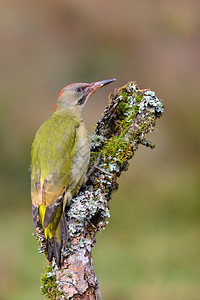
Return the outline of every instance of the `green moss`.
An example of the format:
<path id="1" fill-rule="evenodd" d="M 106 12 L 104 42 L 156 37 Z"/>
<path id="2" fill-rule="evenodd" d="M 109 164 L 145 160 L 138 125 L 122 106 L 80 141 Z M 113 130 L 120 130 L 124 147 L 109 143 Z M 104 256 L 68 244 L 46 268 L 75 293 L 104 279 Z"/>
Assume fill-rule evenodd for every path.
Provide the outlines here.
<path id="1" fill-rule="evenodd" d="M 95 152 L 91 151 L 90 154 L 90 163 L 91 165 L 97 160 L 99 152 Z"/>
<path id="2" fill-rule="evenodd" d="M 123 116 L 129 109 L 129 104 L 127 102 L 121 101 L 118 106 L 118 112 L 119 116 Z"/>
<path id="3" fill-rule="evenodd" d="M 116 99 L 118 103 L 117 109 L 115 113 L 115 118 L 117 121 L 115 133 L 116 134 L 106 141 L 101 151 L 102 154 L 106 159 L 110 163 L 116 163 L 120 166 L 124 164 L 126 160 L 130 159 L 133 154 L 132 144 L 130 140 L 126 141 L 125 135 L 129 130 L 139 112 L 140 104 L 143 98 L 143 94 L 139 93 L 138 91 L 134 90 L 135 85 L 134 87 L 133 83 L 129 83 L 121 88 L 117 90 L 116 94 L 109 96 L 114 100 Z M 134 132 L 134 128 L 131 128 L 132 135 Z"/>
<path id="4" fill-rule="evenodd" d="M 111 163 L 118 162 L 116 163 L 123 164 L 132 154 L 132 146 L 129 142 L 128 144 L 124 138 L 124 134 L 123 133 L 118 137 L 119 136 L 115 136 L 109 139 L 106 143 L 101 152 L 104 157 Z"/>
<path id="5" fill-rule="evenodd" d="M 126 133 L 129 127 L 133 122 L 134 119 L 139 112 L 139 104 L 142 100 L 143 97 L 137 93 L 136 92 L 136 96 L 133 98 L 132 92 L 130 93 L 127 89 L 126 91 L 124 90 L 120 95 L 121 100 L 118 105 L 118 110 L 117 112 L 119 121 L 118 126 L 120 130 L 120 132 L 124 131 L 124 133 Z"/>
<path id="6" fill-rule="evenodd" d="M 118 120 L 113 122 L 115 125 L 114 135 L 103 143 L 102 147 L 101 152 L 106 162 L 103 167 L 112 171 L 118 171 L 122 170 L 127 162 L 133 155 L 133 151 L 132 140 L 137 139 L 140 141 L 141 133 L 146 133 L 152 128 L 153 130 L 155 114 L 149 110 L 143 113 L 141 118 L 139 113 L 145 97 L 144 93 L 139 92 L 136 87 L 133 83 L 129 83 L 121 88 L 117 90 L 115 94 L 110 96 L 110 100 L 118 104 L 114 115 L 113 116 L 114 120 Z M 138 128 L 133 126 L 135 118 L 137 118 L 137 123 L 140 124 Z M 129 136 L 128 140 L 126 136 L 128 132 Z M 144 105 L 144 109 L 146 109 L 146 105 Z M 132 135 L 132 139 L 130 137 Z"/>
<path id="7" fill-rule="evenodd" d="M 56 277 L 54 272 L 53 269 L 52 265 L 51 265 L 47 262 L 44 273 L 41 274 L 41 293 L 48 299 L 58 300 L 63 294 L 63 293 L 59 291 L 59 289 L 58 285 L 56 281 Z"/>

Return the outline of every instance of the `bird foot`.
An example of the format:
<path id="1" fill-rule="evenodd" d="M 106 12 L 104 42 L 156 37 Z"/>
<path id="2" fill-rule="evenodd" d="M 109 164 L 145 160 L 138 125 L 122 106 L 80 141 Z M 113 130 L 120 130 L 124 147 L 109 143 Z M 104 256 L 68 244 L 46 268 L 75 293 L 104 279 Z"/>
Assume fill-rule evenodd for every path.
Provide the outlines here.
<path id="1" fill-rule="evenodd" d="M 91 175 L 94 171 L 96 169 L 98 169 L 98 165 L 100 161 L 101 153 L 99 153 L 97 158 L 94 163 L 91 169 L 90 169 L 86 175 L 87 179 L 88 180 Z"/>
<path id="2" fill-rule="evenodd" d="M 105 174 L 109 176 L 113 176 L 113 175 L 102 168 L 101 168 L 98 166 L 100 161 L 101 155 L 101 154 L 100 152 L 96 160 L 95 161 L 93 166 L 86 175 L 87 180 L 86 180 L 87 182 L 89 178 L 94 171 L 96 169 L 100 171 L 100 172 Z"/>

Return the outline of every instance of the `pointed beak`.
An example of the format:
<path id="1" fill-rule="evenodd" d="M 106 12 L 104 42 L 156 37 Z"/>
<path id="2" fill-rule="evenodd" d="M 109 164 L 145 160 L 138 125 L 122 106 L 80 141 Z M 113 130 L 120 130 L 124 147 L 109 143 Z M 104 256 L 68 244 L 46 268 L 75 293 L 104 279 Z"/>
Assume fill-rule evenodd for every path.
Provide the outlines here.
<path id="1" fill-rule="evenodd" d="M 96 90 L 97 90 L 106 85 L 116 80 L 115 78 L 112 79 L 104 80 L 96 82 L 92 82 L 91 84 L 88 84 L 86 89 L 85 90 L 86 99 L 85 104 L 87 100 Z"/>
<path id="2" fill-rule="evenodd" d="M 109 79 L 96 82 L 94 82 L 89 85 L 90 91 L 90 95 L 100 88 L 116 80 L 114 77 L 113 79 Z"/>

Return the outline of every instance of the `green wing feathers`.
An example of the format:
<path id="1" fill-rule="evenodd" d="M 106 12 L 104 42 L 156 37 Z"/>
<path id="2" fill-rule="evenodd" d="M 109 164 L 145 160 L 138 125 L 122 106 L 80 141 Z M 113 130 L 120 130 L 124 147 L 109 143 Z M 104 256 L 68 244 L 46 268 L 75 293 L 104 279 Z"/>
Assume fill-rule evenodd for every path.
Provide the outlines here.
<path id="1" fill-rule="evenodd" d="M 38 216 L 44 230 L 45 237 L 47 244 L 47 252 L 48 258 L 51 262 L 54 253 L 57 265 L 60 266 L 60 253 L 62 245 L 62 240 L 67 240 L 67 230 L 63 213 L 63 199 L 62 195 L 70 184 L 72 177 L 71 171 L 73 164 L 73 160 L 76 154 L 76 133 L 79 123 L 63 113 L 55 114 L 40 127 L 33 141 L 31 152 L 31 189 L 33 220 L 34 227 L 37 227 Z"/>
<path id="2" fill-rule="evenodd" d="M 39 197 L 33 197 L 33 201 L 40 205 L 43 203 L 46 207 L 47 206 L 54 202 L 61 195 L 71 179 L 71 170 L 73 162 L 73 159 L 76 153 L 76 130 L 80 124 L 71 118 L 64 115 L 54 115 L 39 128 L 32 145 L 31 155 L 32 161 L 32 179 L 32 192 L 40 193 Z"/>

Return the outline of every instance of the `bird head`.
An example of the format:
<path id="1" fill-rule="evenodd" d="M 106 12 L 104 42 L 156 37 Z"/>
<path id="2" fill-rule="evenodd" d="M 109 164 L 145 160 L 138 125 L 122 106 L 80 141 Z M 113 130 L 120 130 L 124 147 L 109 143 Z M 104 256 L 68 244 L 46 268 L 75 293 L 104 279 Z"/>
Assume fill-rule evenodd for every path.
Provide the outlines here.
<path id="1" fill-rule="evenodd" d="M 58 97 L 58 99 L 56 109 L 58 108 L 62 109 L 72 107 L 77 107 L 81 110 L 82 110 L 86 103 L 89 97 L 90 96 L 97 90 L 102 87 L 114 81 L 116 79 L 107 79 L 109 80 L 105 80 L 89 83 L 91 84 L 85 83 L 75 83 L 65 86 L 61 91 Z"/>

